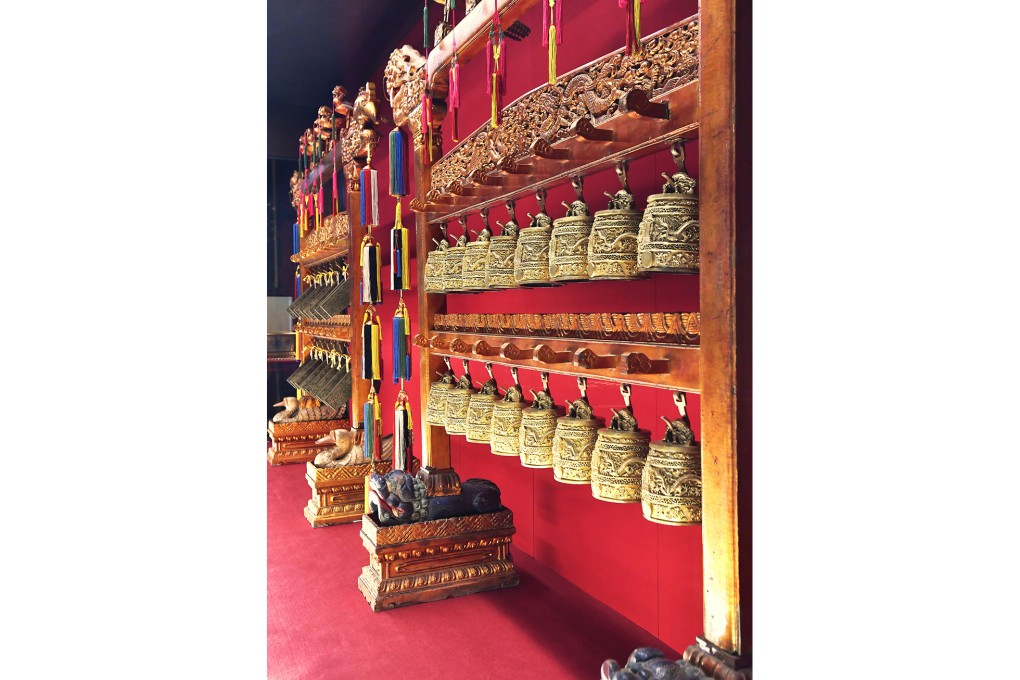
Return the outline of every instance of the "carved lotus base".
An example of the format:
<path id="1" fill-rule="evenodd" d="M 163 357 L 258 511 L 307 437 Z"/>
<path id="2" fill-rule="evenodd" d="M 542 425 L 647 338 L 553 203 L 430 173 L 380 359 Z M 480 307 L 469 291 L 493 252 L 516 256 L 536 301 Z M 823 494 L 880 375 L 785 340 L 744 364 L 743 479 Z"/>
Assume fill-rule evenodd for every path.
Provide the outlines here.
<path id="1" fill-rule="evenodd" d="M 316 441 L 335 429 L 346 429 L 350 427 L 348 420 L 331 419 L 333 420 L 305 421 L 286 423 L 268 423 L 268 432 L 272 441 L 267 457 L 270 464 L 277 465 L 295 463 L 305 463 L 313 460 L 318 453 L 331 447 L 327 445 L 315 445 Z"/>
<path id="2" fill-rule="evenodd" d="M 375 612 L 402 606 L 428 602 L 490 590 L 516 586 L 520 582 L 509 551 L 514 531 L 512 511 L 504 508 L 498 512 L 413 523 L 388 527 L 378 525 L 372 515 L 364 515 L 361 535 L 370 559 L 358 580 L 358 587 Z"/>
<path id="3" fill-rule="evenodd" d="M 333 468 L 317 468 L 310 461 L 306 465 L 306 479 L 312 491 L 312 496 L 304 510 L 304 516 L 314 528 L 357 521 L 364 515 L 365 479 L 373 472 L 385 474 L 392 469 L 392 460 Z M 413 472 L 417 472 L 420 465 L 417 459 L 413 459 Z"/>

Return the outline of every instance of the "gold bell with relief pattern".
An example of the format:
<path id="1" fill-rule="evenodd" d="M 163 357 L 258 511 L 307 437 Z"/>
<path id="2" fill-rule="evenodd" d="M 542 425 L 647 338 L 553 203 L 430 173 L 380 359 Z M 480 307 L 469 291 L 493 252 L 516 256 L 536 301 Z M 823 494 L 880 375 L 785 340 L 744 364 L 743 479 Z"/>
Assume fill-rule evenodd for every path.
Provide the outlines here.
<path id="1" fill-rule="evenodd" d="M 621 391 L 626 406 L 620 410 L 611 409 L 614 414 L 609 428 L 600 428 L 593 451 L 591 467 L 591 481 L 592 495 L 601 500 L 620 503 L 637 502 L 641 500 L 641 478 L 649 448 L 651 432 L 639 429 L 630 402 L 630 385 L 622 384 Z"/>
<path id="2" fill-rule="evenodd" d="M 469 401 L 475 390 L 472 384 L 469 369 L 468 360 L 462 359 L 464 374 L 459 378 L 454 386 L 449 390 L 446 404 L 445 427 L 448 434 L 454 434 L 465 435 L 467 430 L 467 416 Z"/>
<path id="3" fill-rule="evenodd" d="M 579 175 L 572 179 L 572 185 L 576 193 L 576 200 L 570 204 L 562 203 L 567 209 L 567 215 L 554 221 L 550 241 L 550 262 L 549 267 L 550 279 L 555 282 L 586 280 L 588 276 L 588 243 L 594 218 L 590 214 L 589 209 L 582 196 L 583 180 Z"/>
<path id="4" fill-rule="evenodd" d="M 466 438 L 469 442 L 490 444 L 492 416 L 494 407 L 500 396 L 497 384 L 493 375 L 491 362 L 486 362 L 485 367 L 490 379 L 483 383 L 479 391 L 471 395 L 468 406 Z"/>
<path id="5" fill-rule="evenodd" d="M 700 268 L 699 199 L 696 193 L 696 181 L 686 172 L 684 148 L 683 141 L 674 144 L 670 150 L 680 170 L 672 176 L 662 174 L 667 180 L 662 193 L 649 196 L 647 206 L 639 228 L 638 241 L 638 266 L 641 271 L 697 274 Z"/>
<path id="6" fill-rule="evenodd" d="M 533 402 L 530 407 L 523 410 L 521 423 L 519 449 L 522 466 L 532 468 L 549 468 L 553 466 L 552 448 L 557 419 L 559 413 L 548 387 L 549 373 L 542 372 L 541 377 L 543 389 L 537 393 L 532 390 Z"/>
<path id="7" fill-rule="evenodd" d="M 522 413 L 525 407 L 522 390 L 518 380 L 518 367 L 512 367 L 511 372 L 515 383 L 507 388 L 502 400 L 496 402 L 493 409 L 491 426 L 490 447 L 493 454 L 503 456 L 519 456 L 519 434 L 522 418 Z"/>
<path id="8" fill-rule="evenodd" d="M 696 525 L 701 523 L 702 511 L 701 454 L 700 444 L 694 441 L 694 436 L 686 410 L 686 396 L 681 392 L 676 392 L 673 396 L 681 417 L 672 421 L 662 416 L 667 424 L 664 440 L 651 444 L 641 479 L 641 504 L 644 517 L 653 522 L 669 525 Z"/>
<path id="9" fill-rule="evenodd" d="M 467 243 L 465 249 L 462 282 L 464 290 L 483 290 L 487 288 L 487 263 L 492 233 L 488 219 L 488 208 L 483 208 L 480 213 L 484 223 L 483 229 L 475 233 L 476 241 Z"/>
<path id="10" fill-rule="evenodd" d="M 599 429 L 604 427 L 604 421 L 594 416 L 593 409 L 586 397 L 586 378 L 578 377 L 577 382 L 581 397 L 573 402 L 568 402 L 566 416 L 557 419 L 552 451 L 554 479 L 559 482 L 570 484 L 589 484 L 591 479 L 591 460 Z"/>
<path id="11" fill-rule="evenodd" d="M 514 262 L 514 277 L 516 284 L 520 286 L 533 287 L 555 285 L 550 281 L 549 266 L 549 248 L 552 228 L 550 216 L 546 212 L 545 204 L 547 192 L 541 188 L 537 193 L 539 212 L 534 216 L 528 213 L 531 223 L 527 229 L 521 230 L 518 239 Z"/>
<path id="12" fill-rule="evenodd" d="M 486 277 L 488 290 L 512 288 L 516 287 L 514 275 L 514 260 L 516 252 L 519 229 L 515 216 L 515 202 L 512 198 L 505 202 L 509 215 L 509 219 L 506 224 L 495 222 L 501 227 L 501 234 L 490 239 L 486 265 Z"/>
<path id="13" fill-rule="evenodd" d="M 437 247 L 428 253 L 425 266 L 425 292 L 430 293 L 445 293 L 445 259 L 449 244 L 447 238 L 447 225 L 444 221 L 440 227 L 442 234 L 442 240 L 432 239 Z"/>
<path id="14" fill-rule="evenodd" d="M 627 178 L 627 161 L 620 161 L 615 169 L 622 188 L 613 195 L 606 193 L 610 200 L 608 209 L 596 212 L 588 243 L 588 278 L 592 280 L 627 280 L 645 277 L 637 269 L 637 239 L 642 213 L 635 209 L 634 197 L 630 190 Z"/>
<path id="15" fill-rule="evenodd" d="M 469 238 L 466 223 L 466 218 L 462 216 L 460 222 L 464 232 L 457 238 L 456 245 L 447 248 L 444 266 L 444 285 L 446 292 L 458 292 L 463 291 L 463 276 L 464 258 Z"/>
<path id="16" fill-rule="evenodd" d="M 426 405 L 425 422 L 431 425 L 446 426 L 446 418 L 447 398 L 456 381 L 449 358 L 444 356 L 444 361 L 446 365 L 446 371 L 440 374 L 439 380 L 431 383 Z"/>

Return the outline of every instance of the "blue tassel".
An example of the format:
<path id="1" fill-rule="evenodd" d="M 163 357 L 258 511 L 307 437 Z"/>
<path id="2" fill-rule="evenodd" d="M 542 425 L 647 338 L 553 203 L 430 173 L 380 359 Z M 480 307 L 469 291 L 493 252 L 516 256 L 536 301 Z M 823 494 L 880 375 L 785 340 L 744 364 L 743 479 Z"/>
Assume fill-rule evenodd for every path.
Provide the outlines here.
<path id="1" fill-rule="evenodd" d="M 365 170 L 363 170 L 359 177 L 360 199 L 360 222 L 362 226 L 367 226 L 366 203 L 366 187 L 365 185 L 366 181 Z"/>
<path id="2" fill-rule="evenodd" d="M 337 195 L 338 211 L 346 211 L 346 188 L 347 186 L 343 168 L 342 166 L 338 166 L 335 173 L 338 177 L 338 188 Z M 362 206 L 362 212 L 364 209 Z"/>
<path id="3" fill-rule="evenodd" d="M 372 458 L 376 455 L 375 448 L 376 422 L 375 419 L 374 406 L 370 397 L 364 404 L 364 436 L 363 440 L 364 454 L 367 458 Z"/>
<path id="4" fill-rule="evenodd" d="M 293 254 L 297 254 L 300 250 L 300 242 L 299 225 L 296 221 L 293 225 Z"/>
<path id="5" fill-rule="evenodd" d="M 406 139 L 402 130 L 398 127 L 391 131 L 389 138 L 390 166 L 390 173 L 389 192 L 391 196 L 404 196 L 408 194 L 407 178 L 407 166 Z"/>

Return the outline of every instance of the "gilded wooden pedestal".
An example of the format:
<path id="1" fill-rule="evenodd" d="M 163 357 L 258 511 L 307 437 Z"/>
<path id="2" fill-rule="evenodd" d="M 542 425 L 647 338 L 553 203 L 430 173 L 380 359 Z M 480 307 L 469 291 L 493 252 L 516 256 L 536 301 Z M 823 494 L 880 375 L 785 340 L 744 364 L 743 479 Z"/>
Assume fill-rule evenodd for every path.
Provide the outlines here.
<path id="1" fill-rule="evenodd" d="M 434 601 L 493 589 L 517 586 L 519 581 L 509 550 L 514 532 L 512 511 L 504 509 L 497 512 L 390 526 L 379 526 L 371 515 L 364 515 L 361 536 L 370 558 L 370 564 L 364 567 L 358 582 L 358 587 L 375 612 L 400 606 Z"/>
<path id="2" fill-rule="evenodd" d="M 346 429 L 350 427 L 348 420 L 330 419 L 332 420 L 303 421 L 284 423 L 274 423 L 270 421 L 268 425 L 268 432 L 272 440 L 272 444 L 268 452 L 268 461 L 273 465 L 293 463 L 305 463 L 313 460 L 318 453 L 331 447 L 331 445 L 315 445 L 316 441 L 335 429 Z"/>
<path id="3" fill-rule="evenodd" d="M 304 516 L 314 528 L 352 522 L 360 519 L 364 515 L 365 478 L 373 472 L 385 474 L 392 469 L 392 460 L 331 468 L 317 468 L 310 461 L 306 465 L 306 480 L 312 490 L 312 497 L 304 509 Z M 420 466 L 417 459 L 413 459 L 413 471 L 416 472 Z"/>

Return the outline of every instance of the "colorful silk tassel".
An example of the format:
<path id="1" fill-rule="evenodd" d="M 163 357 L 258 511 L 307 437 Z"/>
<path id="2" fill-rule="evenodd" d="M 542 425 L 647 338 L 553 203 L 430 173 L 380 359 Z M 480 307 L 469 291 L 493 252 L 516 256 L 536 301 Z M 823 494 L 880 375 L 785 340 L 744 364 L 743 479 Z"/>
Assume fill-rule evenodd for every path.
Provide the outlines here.
<path id="1" fill-rule="evenodd" d="M 549 9 L 543 8 L 543 46 L 548 46 L 549 50 L 548 62 L 548 83 L 553 86 L 556 82 L 557 45 L 562 44 L 562 6 L 563 0 L 547 0 Z"/>
<path id="2" fill-rule="evenodd" d="M 381 343 L 381 329 L 378 318 L 373 309 L 369 309 L 364 316 L 362 330 L 362 355 L 361 378 L 376 381 L 381 380 L 382 365 L 380 353 Z"/>
<path id="3" fill-rule="evenodd" d="M 396 208 L 394 225 L 390 235 L 391 290 L 395 291 L 402 290 L 410 290 L 411 286 L 409 260 L 409 231 L 402 225 L 401 214 L 401 205 L 399 197 Z"/>
<path id="4" fill-rule="evenodd" d="M 316 197 L 316 206 L 317 210 L 316 215 L 316 228 L 320 228 L 324 211 L 324 189 L 320 180 L 318 191 Z"/>
<path id="5" fill-rule="evenodd" d="M 404 196 L 408 195 L 407 174 L 407 168 L 406 137 L 400 128 L 396 126 L 389 136 L 389 195 L 394 196 Z"/>
<path id="6" fill-rule="evenodd" d="M 365 402 L 363 411 L 364 421 L 364 429 L 363 444 L 365 457 L 379 462 L 382 458 L 381 438 L 382 432 L 382 426 L 381 411 L 378 396 L 373 388 L 370 392 Z"/>
<path id="7" fill-rule="evenodd" d="M 301 295 L 301 282 L 300 267 L 295 271 L 294 292 L 294 301 Z"/>
<path id="8" fill-rule="evenodd" d="M 426 64 L 425 79 L 425 86 L 423 90 L 421 109 L 421 127 L 426 145 L 428 149 L 429 161 L 433 161 L 432 128 L 432 104 L 430 75 L 427 62 Z"/>
<path id="9" fill-rule="evenodd" d="M 293 254 L 297 254 L 300 250 L 300 227 L 298 222 L 295 222 L 293 226 Z"/>
<path id="10" fill-rule="evenodd" d="M 452 137 L 454 142 L 459 142 L 458 112 L 460 105 L 460 67 L 457 56 L 456 47 L 456 41 L 454 37 L 454 52 L 452 64 L 450 71 L 449 96 L 449 108 L 453 116 L 453 122 Z"/>
<path id="11" fill-rule="evenodd" d="M 379 245 L 370 234 L 363 238 L 361 246 L 361 268 L 362 272 L 361 293 L 361 301 L 366 304 L 376 304 L 382 302 L 382 284 L 381 275 L 382 265 Z"/>
<path id="12" fill-rule="evenodd" d="M 410 329 L 410 323 L 406 306 L 401 299 L 393 319 L 393 364 L 392 377 L 395 384 L 402 380 L 409 380 L 411 376 L 410 343 L 411 338 Z"/>
<path id="13" fill-rule="evenodd" d="M 378 172 L 367 165 L 360 173 L 360 194 L 361 222 L 362 226 L 375 226 L 379 224 L 378 179 Z"/>
<path id="14" fill-rule="evenodd" d="M 405 393 L 401 392 L 395 405 L 394 430 L 393 469 L 410 473 L 412 468 L 413 446 L 413 422 L 411 413 Z"/>
<path id="15" fill-rule="evenodd" d="M 340 212 L 339 202 L 338 181 L 336 164 L 334 159 L 334 165 L 332 177 L 332 185 L 333 211 L 334 216 Z"/>
<path id="16" fill-rule="evenodd" d="M 334 188 L 340 187 L 336 196 L 337 213 L 346 210 L 346 197 L 347 185 L 343 165 L 334 167 Z"/>

